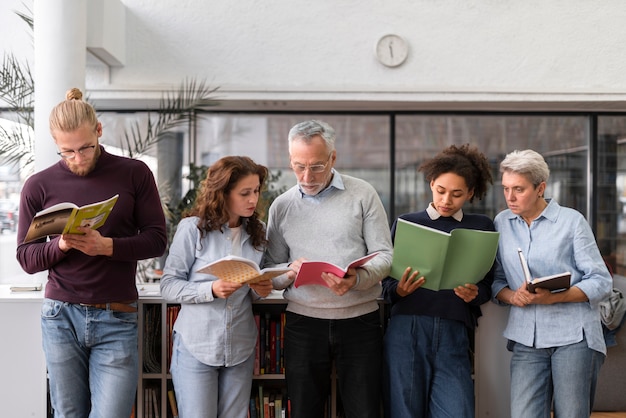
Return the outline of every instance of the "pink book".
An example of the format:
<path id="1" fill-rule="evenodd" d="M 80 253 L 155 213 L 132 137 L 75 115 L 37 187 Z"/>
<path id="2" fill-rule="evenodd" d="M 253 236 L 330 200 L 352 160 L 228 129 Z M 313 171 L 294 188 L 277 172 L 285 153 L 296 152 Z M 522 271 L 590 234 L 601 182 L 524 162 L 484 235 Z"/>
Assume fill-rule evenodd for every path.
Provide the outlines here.
<path id="1" fill-rule="evenodd" d="M 331 263 L 319 261 L 306 261 L 302 264 L 294 283 L 294 287 L 298 287 L 304 285 L 320 285 L 328 287 L 326 283 L 321 276 L 322 273 L 332 273 L 339 277 L 345 277 L 349 269 L 360 267 L 377 255 L 380 252 L 374 252 L 351 262 L 347 267 L 343 268 L 340 267 Z"/>
<path id="2" fill-rule="evenodd" d="M 256 313 L 255 312 L 254 317 L 255 322 L 257 329 L 257 338 L 255 350 L 255 355 L 253 375 L 260 375 L 260 314 Z"/>

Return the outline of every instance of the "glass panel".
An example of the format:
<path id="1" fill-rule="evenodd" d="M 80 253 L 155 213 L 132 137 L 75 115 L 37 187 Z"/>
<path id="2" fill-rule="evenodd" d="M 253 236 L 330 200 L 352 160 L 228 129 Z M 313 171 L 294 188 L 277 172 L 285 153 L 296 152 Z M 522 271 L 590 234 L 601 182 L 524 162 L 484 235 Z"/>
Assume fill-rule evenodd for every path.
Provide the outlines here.
<path id="1" fill-rule="evenodd" d="M 596 237 L 603 257 L 614 274 L 626 276 L 626 138 L 626 117 L 599 117 L 598 122 L 598 177 L 596 195 L 597 230 Z"/>
<path id="2" fill-rule="evenodd" d="M 587 117 L 513 116 L 489 115 L 473 116 L 451 115 L 430 115 L 402 116 L 396 118 L 396 178 L 395 213 L 400 214 L 425 209 L 432 198 L 431 190 L 418 169 L 419 165 L 449 145 L 469 143 L 475 144 L 489 159 L 493 168 L 494 185 L 482 201 L 476 200 L 467 206 L 468 211 L 480 213 L 493 217 L 506 207 L 500 185 L 499 163 L 507 153 L 517 149 L 533 149 L 544 156 L 551 170 L 546 196 L 556 199 L 561 205 L 575 208 L 586 215 L 587 160 L 588 152 Z"/>
<path id="3" fill-rule="evenodd" d="M 0 157 L 0 283 L 26 283 L 31 279 L 23 271 L 16 259 L 15 254 L 17 244 L 16 237 L 17 224 L 19 220 L 19 199 L 23 182 L 34 168 L 33 157 L 33 132 L 31 128 L 21 123 L 15 114 L 10 112 L 0 112 L 0 142 L 3 153 Z"/>
<path id="4" fill-rule="evenodd" d="M 340 172 L 362 178 L 370 183 L 378 190 L 391 221 L 399 214 L 424 209 L 431 199 L 429 187 L 416 170 L 420 163 L 450 144 L 476 143 L 493 164 L 494 185 L 484 200 L 475 202 L 468 210 L 493 216 L 506 207 L 499 184 L 498 164 L 506 153 L 514 149 L 534 148 L 545 156 L 552 171 L 546 195 L 586 214 L 588 118 L 583 116 L 444 115 L 402 115 L 396 117 L 395 196 L 393 203 L 390 188 L 390 115 L 247 114 L 205 113 L 198 118 L 195 133 L 190 137 L 185 126 L 170 134 L 155 147 L 151 147 L 140 157 L 154 169 L 164 201 L 179 198 L 187 192 L 189 186 L 184 178 L 189 172 L 189 162 L 207 165 L 224 155 L 244 154 L 268 166 L 277 177 L 275 188 L 289 187 L 296 183 L 289 167 L 287 136 L 289 129 L 299 121 L 314 118 L 322 119 L 334 126 L 337 132 L 337 168 Z M 615 268 L 626 268 L 626 255 L 621 238 L 626 230 L 624 202 L 626 201 L 624 165 L 619 163 L 623 151 L 626 117 L 600 117 L 600 189 L 598 193 L 598 238 L 603 254 L 611 259 Z M 124 135 L 137 127 L 144 138 L 148 114 L 144 112 L 131 113 L 99 112 L 105 133 L 100 140 L 110 152 L 124 154 L 129 147 Z M 14 258 L 15 234 L 5 230 L 0 237 L 2 246 L 0 266 L 0 282 L 21 271 Z M 18 197 L 21 184 L 27 173 L 22 169 L 19 175 L 0 160 L 0 198 Z M 15 271 L 7 272 L 6 267 L 16 265 Z"/>
<path id="5" fill-rule="evenodd" d="M 288 144 L 287 138 L 290 128 L 299 122 L 311 119 L 320 119 L 330 124 L 336 131 L 336 141 L 337 159 L 335 167 L 340 173 L 364 179 L 374 186 L 379 194 L 389 215 L 390 198 L 389 117 L 385 115 L 322 115 L 228 114 L 210 114 L 200 117 L 198 122 L 195 158 L 198 164 L 209 165 L 224 155 L 247 155 L 257 162 L 268 166 L 277 177 L 276 182 L 276 189 L 292 187 L 297 182 L 289 166 Z"/>

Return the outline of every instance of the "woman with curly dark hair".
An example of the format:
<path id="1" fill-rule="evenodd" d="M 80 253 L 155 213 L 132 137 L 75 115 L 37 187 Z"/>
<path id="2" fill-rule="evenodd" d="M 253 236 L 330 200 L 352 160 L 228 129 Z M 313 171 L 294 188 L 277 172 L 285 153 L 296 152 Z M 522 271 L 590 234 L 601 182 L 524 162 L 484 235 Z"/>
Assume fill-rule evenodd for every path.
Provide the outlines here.
<path id="1" fill-rule="evenodd" d="M 258 218 L 257 205 L 268 173 L 267 168 L 254 162 L 249 157 L 229 156 L 220 159 L 209 168 L 205 179 L 202 183 L 194 205 L 179 224 L 166 261 L 160 287 L 163 298 L 169 302 L 181 303 L 181 309 L 174 325 L 171 371 L 180 417 L 223 417 L 246 418 L 251 388 L 257 330 L 253 317 L 251 301 L 256 298 L 267 296 L 273 287 L 270 280 L 253 284 L 231 283 L 197 271 L 204 265 L 229 255 L 245 257 L 260 265 L 266 244 L 264 223 Z"/>
<path id="2" fill-rule="evenodd" d="M 467 284 L 448 290 L 433 291 L 420 287 L 427 279 L 409 267 L 399 281 L 390 277 L 383 280 L 383 294 L 391 306 L 391 316 L 384 339 L 384 395 L 385 413 L 388 418 L 406 417 L 419 418 L 457 417 L 474 418 L 474 390 L 471 376 L 470 339 L 480 315 L 479 306 L 490 300 L 493 269 L 477 284 Z M 482 199 L 493 181 L 487 158 L 473 146 L 466 144 L 461 146 L 451 145 L 419 167 L 430 185 L 433 199 L 425 210 L 399 216 L 404 220 L 447 232 L 459 228 L 495 231 L 492 219 L 484 215 L 464 213 L 461 206 L 475 198 Z M 392 236 L 395 236 L 396 221 L 392 227 Z"/>

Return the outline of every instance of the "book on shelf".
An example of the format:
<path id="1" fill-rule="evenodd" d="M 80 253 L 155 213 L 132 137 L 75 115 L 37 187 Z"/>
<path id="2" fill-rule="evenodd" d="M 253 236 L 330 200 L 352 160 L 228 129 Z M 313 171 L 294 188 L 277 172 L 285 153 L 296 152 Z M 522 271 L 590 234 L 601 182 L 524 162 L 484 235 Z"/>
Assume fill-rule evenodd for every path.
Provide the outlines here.
<path id="1" fill-rule="evenodd" d="M 256 389 L 253 388 L 249 404 L 248 417 L 253 418 L 279 418 L 288 416 L 289 403 L 285 389 L 272 386 L 269 387 L 265 387 L 260 383 Z"/>
<path id="2" fill-rule="evenodd" d="M 264 359 L 263 357 L 264 365 L 264 370 L 266 374 L 272 374 L 272 366 L 271 361 L 272 357 L 271 352 L 271 314 L 266 311 L 264 320 L 265 324 L 264 331 Z"/>
<path id="3" fill-rule="evenodd" d="M 167 328 L 166 333 L 167 357 L 167 367 L 166 371 L 170 369 L 172 355 L 173 349 L 173 330 L 175 322 L 180 311 L 181 307 L 180 305 L 167 305 L 167 317 L 166 322 Z"/>
<path id="4" fill-rule="evenodd" d="M 112 197 L 103 201 L 85 205 L 80 207 L 73 203 L 67 202 L 57 204 L 36 213 L 31 222 L 24 240 L 25 243 L 55 235 L 66 234 L 83 234 L 76 228 L 81 227 L 88 227 L 94 229 L 101 227 L 106 221 L 117 201 L 119 196 L 117 194 Z"/>
<path id="5" fill-rule="evenodd" d="M 168 397 L 171 413 L 172 411 L 172 417 L 174 418 L 178 418 L 178 410 L 174 391 L 170 389 L 169 391 L 168 389 Z"/>
<path id="6" fill-rule="evenodd" d="M 270 364 L 269 371 L 272 374 L 277 374 L 277 366 L 276 357 L 277 353 L 276 348 L 277 350 L 276 341 L 277 335 L 276 324 L 276 320 L 270 320 L 270 350 L 270 354 L 268 358 L 269 366 Z"/>
<path id="7" fill-rule="evenodd" d="M 275 418 L 281 418 L 282 416 L 282 409 L 283 411 L 282 404 L 282 398 L 279 396 L 278 395 L 275 399 L 274 403 L 275 405 Z"/>
<path id="8" fill-rule="evenodd" d="M 321 278 L 322 273 L 332 273 L 339 277 L 345 277 L 349 269 L 360 267 L 379 254 L 379 252 L 375 252 L 352 261 L 347 267 L 341 267 L 331 263 L 322 261 L 304 261 L 301 266 L 294 283 L 294 287 L 297 287 L 305 285 L 320 285 L 328 287 L 327 283 Z"/>
<path id="9" fill-rule="evenodd" d="M 255 349 L 255 361 L 253 375 L 255 376 L 284 374 L 284 327 L 286 315 L 283 312 L 274 314 L 267 312 L 263 314 L 255 313 L 254 317 L 257 328 L 257 341 Z"/>
<path id="10" fill-rule="evenodd" d="M 159 405 L 159 403 L 157 397 L 157 391 L 156 389 L 152 389 L 152 401 L 154 416 L 154 418 L 160 418 Z"/>
<path id="11" fill-rule="evenodd" d="M 275 415 L 275 396 L 272 392 L 269 397 L 268 410 L 269 418 L 276 418 Z"/>
<path id="12" fill-rule="evenodd" d="M 271 279 L 292 270 L 287 267 L 274 267 L 262 269 L 254 262 L 248 259 L 236 256 L 230 255 L 213 262 L 199 269 L 198 272 L 212 275 L 217 277 L 221 280 L 238 283 L 256 283 L 261 281 Z"/>
<path id="13" fill-rule="evenodd" d="M 255 397 L 251 397 L 250 399 L 249 408 L 249 412 L 248 417 L 251 418 L 258 418 L 256 402 L 256 398 Z"/>
<path id="14" fill-rule="evenodd" d="M 154 330 L 161 330 L 161 305 L 154 305 L 147 305 L 144 310 L 143 339 L 143 369 L 145 373 L 161 373 L 161 332 L 154 332 Z"/>
<path id="15" fill-rule="evenodd" d="M 22 292 L 41 291 L 42 289 L 42 284 L 40 283 L 36 283 L 34 284 L 25 284 L 11 285 L 10 287 L 10 291 L 13 292 Z"/>
<path id="16" fill-rule="evenodd" d="M 260 314 L 254 313 L 254 318 L 257 330 L 257 334 L 255 350 L 255 358 L 254 362 L 253 375 L 260 375 L 260 343 L 261 339 L 260 322 L 261 324 L 260 318 Z"/>
<path id="17" fill-rule="evenodd" d="M 453 230 L 449 233 L 398 218 L 394 240 L 394 249 L 390 277 L 400 280 L 407 266 L 419 271 L 418 277 L 425 277 L 425 283 L 420 287 L 431 290 L 451 289 L 468 283 L 477 283 L 484 278 L 491 268 L 495 259 L 499 236 L 499 232 L 459 228 Z"/>
<path id="18" fill-rule="evenodd" d="M 554 292 L 566 290 L 571 286 L 571 274 L 569 271 L 541 277 L 537 278 L 532 278 L 527 262 L 522 250 L 518 247 L 518 254 L 526 283 L 527 290 L 532 293 L 536 293 L 536 288 L 543 288 Z"/>
<path id="19" fill-rule="evenodd" d="M 266 418 L 264 413 L 263 404 L 264 394 L 264 390 L 263 385 L 259 385 L 258 387 L 258 391 L 257 414 L 259 418 Z"/>

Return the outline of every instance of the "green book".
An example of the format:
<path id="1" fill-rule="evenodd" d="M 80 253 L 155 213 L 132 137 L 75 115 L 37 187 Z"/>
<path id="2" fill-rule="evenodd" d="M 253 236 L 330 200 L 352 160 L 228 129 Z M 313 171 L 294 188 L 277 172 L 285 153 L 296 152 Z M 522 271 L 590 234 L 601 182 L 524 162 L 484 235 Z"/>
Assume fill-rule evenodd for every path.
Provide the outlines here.
<path id="1" fill-rule="evenodd" d="M 418 277 L 424 276 L 426 280 L 422 287 L 430 290 L 451 289 L 467 283 L 476 283 L 483 279 L 492 266 L 495 259 L 499 236 L 499 232 L 458 228 L 449 233 L 403 220 L 397 219 L 392 266 L 390 277 L 400 280 L 407 266 L 419 271 Z"/>

